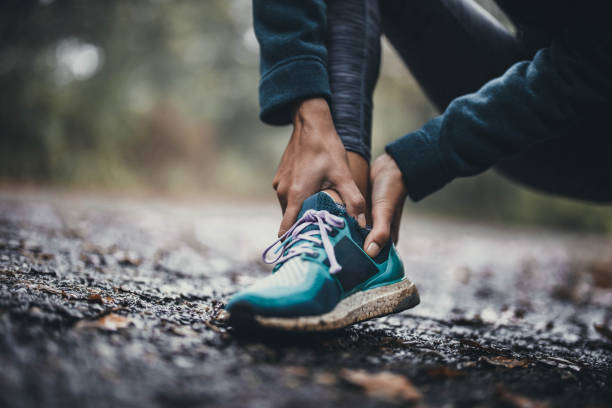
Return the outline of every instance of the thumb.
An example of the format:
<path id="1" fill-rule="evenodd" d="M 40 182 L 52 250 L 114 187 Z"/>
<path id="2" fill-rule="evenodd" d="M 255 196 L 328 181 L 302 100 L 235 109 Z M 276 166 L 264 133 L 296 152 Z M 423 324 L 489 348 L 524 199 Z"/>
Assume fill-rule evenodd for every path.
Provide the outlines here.
<path id="1" fill-rule="evenodd" d="M 377 202 L 373 202 L 372 212 L 373 222 L 373 228 L 366 238 L 364 245 L 365 252 L 371 257 L 375 257 L 380 251 L 382 247 L 386 244 L 389 239 L 394 210 L 392 205 L 386 201 L 379 201 Z"/>

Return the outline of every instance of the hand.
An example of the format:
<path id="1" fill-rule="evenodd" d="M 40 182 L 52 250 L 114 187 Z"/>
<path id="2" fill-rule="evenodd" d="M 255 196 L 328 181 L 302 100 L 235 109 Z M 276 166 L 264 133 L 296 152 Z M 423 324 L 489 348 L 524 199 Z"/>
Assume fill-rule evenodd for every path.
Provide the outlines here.
<path id="1" fill-rule="evenodd" d="M 403 180 L 401 172 L 394 159 L 387 154 L 383 154 L 374 161 L 370 171 L 373 225 L 373 229 L 368 235 L 364 244 L 364 249 L 370 257 L 375 257 L 391 237 L 396 244 L 399 236 L 399 226 L 402 212 L 407 193 Z"/>
<path id="2" fill-rule="evenodd" d="M 355 217 L 361 225 L 365 227 L 365 201 L 353 179 L 347 163 L 346 151 L 336 131 L 328 104 L 322 97 L 301 102 L 293 117 L 294 127 L 291 138 L 282 157 L 273 182 L 283 213 L 279 236 L 289 229 L 295 221 L 304 200 L 314 194 L 327 188 L 337 191 L 349 214 Z"/>

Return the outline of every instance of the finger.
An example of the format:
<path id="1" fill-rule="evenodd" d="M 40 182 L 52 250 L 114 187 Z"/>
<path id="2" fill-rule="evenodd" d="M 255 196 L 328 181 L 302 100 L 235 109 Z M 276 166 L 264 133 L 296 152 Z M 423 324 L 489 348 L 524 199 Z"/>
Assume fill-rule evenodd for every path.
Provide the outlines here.
<path id="1" fill-rule="evenodd" d="M 391 223 L 393 219 L 394 208 L 388 201 L 381 200 L 372 202 L 373 228 L 366 238 L 364 245 L 365 252 L 371 257 L 375 257 L 380 251 L 382 247 L 386 244 L 389 239 L 391 228 Z"/>
<path id="2" fill-rule="evenodd" d="M 300 209 L 302 205 L 291 202 L 286 208 L 283 215 L 278 234 L 279 237 L 285 233 L 286 231 L 290 229 L 293 224 L 294 224 Z"/>
<path id="3" fill-rule="evenodd" d="M 347 209 L 348 214 L 356 218 L 359 224 L 362 228 L 366 228 L 366 218 L 365 214 L 366 208 L 366 203 L 364 198 L 353 179 L 350 177 L 344 177 L 339 183 L 335 183 L 335 189 L 339 194 Z"/>
<path id="4" fill-rule="evenodd" d="M 402 214 L 403 210 L 403 205 L 401 205 L 396 209 L 391 225 L 391 238 L 396 245 L 399 239 L 399 232 L 401 221 Z"/>

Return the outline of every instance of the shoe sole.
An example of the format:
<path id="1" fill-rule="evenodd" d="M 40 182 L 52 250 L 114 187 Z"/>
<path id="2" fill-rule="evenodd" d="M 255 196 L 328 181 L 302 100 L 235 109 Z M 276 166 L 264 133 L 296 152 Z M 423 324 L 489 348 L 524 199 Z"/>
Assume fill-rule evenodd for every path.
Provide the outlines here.
<path id="1" fill-rule="evenodd" d="M 288 331 L 325 331 L 341 329 L 356 323 L 402 311 L 414 307 L 420 303 L 419 295 L 414 283 L 405 278 L 399 282 L 364 291 L 357 292 L 344 299 L 331 311 L 322 315 L 291 318 L 281 317 L 269 317 L 252 315 L 252 318 L 257 325 L 264 328 Z"/>

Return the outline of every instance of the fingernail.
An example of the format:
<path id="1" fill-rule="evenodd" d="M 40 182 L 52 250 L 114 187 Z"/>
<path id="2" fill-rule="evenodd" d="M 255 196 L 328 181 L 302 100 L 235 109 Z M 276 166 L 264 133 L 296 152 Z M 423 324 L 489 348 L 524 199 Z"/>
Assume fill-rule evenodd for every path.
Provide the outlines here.
<path id="1" fill-rule="evenodd" d="M 362 213 L 358 215 L 357 220 L 359 224 L 359 225 L 365 228 L 366 224 L 366 219 L 365 214 Z"/>
<path id="2" fill-rule="evenodd" d="M 369 244 L 366 251 L 370 257 L 373 257 L 377 255 L 380 249 L 379 245 L 375 242 L 373 242 Z"/>

